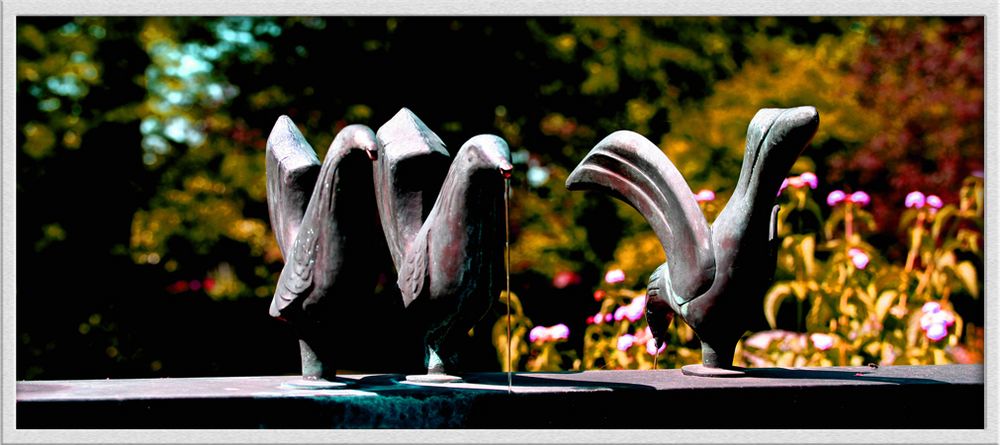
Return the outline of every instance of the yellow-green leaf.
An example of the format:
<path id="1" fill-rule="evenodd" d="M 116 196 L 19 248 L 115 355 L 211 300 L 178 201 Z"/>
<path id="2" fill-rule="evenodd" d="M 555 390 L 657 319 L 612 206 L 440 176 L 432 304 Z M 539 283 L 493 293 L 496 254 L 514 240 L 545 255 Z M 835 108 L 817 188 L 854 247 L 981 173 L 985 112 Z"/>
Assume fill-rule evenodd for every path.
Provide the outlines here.
<path id="1" fill-rule="evenodd" d="M 776 327 L 776 315 L 782 301 L 787 297 L 792 294 L 792 288 L 787 284 L 775 284 L 764 298 L 764 306 L 765 316 L 772 329 Z"/>

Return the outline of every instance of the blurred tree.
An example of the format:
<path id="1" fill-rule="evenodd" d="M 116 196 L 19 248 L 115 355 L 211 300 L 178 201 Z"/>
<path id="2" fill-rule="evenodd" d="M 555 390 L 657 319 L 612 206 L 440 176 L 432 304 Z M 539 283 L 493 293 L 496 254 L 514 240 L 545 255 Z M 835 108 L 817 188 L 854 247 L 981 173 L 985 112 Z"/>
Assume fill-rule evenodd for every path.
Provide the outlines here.
<path id="1" fill-rule="evenodd" d="M 873 202 L 873 211 L 884 231 L 893 231 L 899 219 L 898 209 L 907 193 L 916 190 L 939 195 L 955 202 L 954 192 L 960 188 L 964 178 L 977 171 L 982 171 L 984 164 L 984 21 L 982 17 L 916 20 L 896 17 L 859 23 L 856 29 L 867 37 L 859 52 L 851 73 L 857 86 L 854 95 L 877 130 L 857 144 L 848 144 L 848 150 L 831 153 L 826 162 L 830 165 L 830 180 L 853 184 L 878 197 Z"/>

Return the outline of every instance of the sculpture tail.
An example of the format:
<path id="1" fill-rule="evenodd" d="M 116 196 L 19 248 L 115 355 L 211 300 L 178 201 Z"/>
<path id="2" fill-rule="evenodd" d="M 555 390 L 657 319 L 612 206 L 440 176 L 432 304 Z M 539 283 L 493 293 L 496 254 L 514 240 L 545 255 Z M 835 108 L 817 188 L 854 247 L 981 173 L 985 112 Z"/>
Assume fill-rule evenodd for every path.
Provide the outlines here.
<path id="1" fill-rule="evenodd" d="M 570 190 L 600 190 L 619 198 L 638 210 L 652 227 L 667 254 L 671 287 L 675 295 L 686 301 L 699 295 L 710 287 L 715 275 L 715 260 L 711 244 L 711 230 L 689 186 L 675 166 L 657 146 L 641 135 L 630 131 L 616 131 L 597 144 L 568 177 L 566 184 Z"/>

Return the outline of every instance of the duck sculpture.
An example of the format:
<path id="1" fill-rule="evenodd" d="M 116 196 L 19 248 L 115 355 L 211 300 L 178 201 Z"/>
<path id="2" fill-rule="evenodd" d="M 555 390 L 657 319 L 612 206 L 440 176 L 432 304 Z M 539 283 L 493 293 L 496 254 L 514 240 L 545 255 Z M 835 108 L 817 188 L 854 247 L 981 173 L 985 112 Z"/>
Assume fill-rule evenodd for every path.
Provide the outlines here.
<path id="1" fill-rule="evenodd" d="M 818 128 L 819 118 L 816 108 L 804 106 L 786 109 L 765 108 L 758 111 L 749 124 L 742 170 L 731 198 L 711 226 L 707 222 L 690 188 L 676 167 L 657 146 L 641 135 L 630 131 L 616 131 L 598 143 L 567 178 L 566 185 L 570 190 L 598 190 L 619 198 L 638 210 L 652 227 L 666 253 L 667 261 L 653 272 L 649 278 L 645 314 L 658 346 L 663 344 L 673 317 L 677 315 L 691 326 L 701 342 L 702 364 L 682 367 L 685 374 L 704 376 L 736 376 L 745 374 L 743 369 L 733 366 L 735 346 L 747 328 L 747 312 L 756 309 L 773 278 L 779 241 L 776 234 L 776 197 L 781 183 Z"/>
<path id="2" fill-rule="evenodd" d="M 503 282 L 504 214 L 505 181 L 512 171 L 509 148 L 502 138 L 491 135 L 474 136 L 463 145 L 449 164 L 444 144 L 415 114 L 405 108 L 378 130 L 379 153 L 375 173 L 379 212 L 385 224 L 386 239 L 397 271 L 399 288 L 407 316 L 425 345 L 426 375 L 410 375 L 406 380 L 439 383 L 462 381 L 459 377 L 448 375 L 458 367 L 458 341 L 486 314 L 498 296 Z"/>
<path id="3" fill-rule="evenodd" d="M 293 325 L 299 340 L 303 379 L 286 383 L 294 387 L 325 388 L 345 385 L 332 380 L 336 377 L 336 360 L 337 316 L 344 317 L 351 300 L 358 300 L 372 294 L 376 285 L 378 253 L 373 247 L 381 245 L 382 233 L 375 205 L 372 164 L 378 153 L 375 136 L 371 129 L 362 125 L 351 125 L 342 129 L 332 141 L 321 167 L 315 153 L 290 118 L 281 116 L 269 136 L 266 151 L 266 166 L 269 215 L 285 263 L 279 277 L 269 311 L 271 316 L 287 321 Z"/>

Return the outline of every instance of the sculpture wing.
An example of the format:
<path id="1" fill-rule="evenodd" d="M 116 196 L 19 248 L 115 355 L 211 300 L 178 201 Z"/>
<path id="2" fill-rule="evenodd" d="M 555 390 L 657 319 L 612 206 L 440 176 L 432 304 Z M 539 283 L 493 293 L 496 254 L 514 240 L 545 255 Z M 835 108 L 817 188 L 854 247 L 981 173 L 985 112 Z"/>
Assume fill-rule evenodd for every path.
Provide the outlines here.
<path id="1" fill-rule="evenodd" d="M 404 108 L 377 130 L 376 136 L 379 148 L 378 158 L 374 167 L 375 192 L 378 199 L 378 210 L 389 249 L 396 269 L 401 269 L 407 252 L 421 228 L 434 204 L 450 165 L 450 158 L 442 140 L 408 109 Z"/>
<path id="2" fill-rule="evenodd" d="M 405 257 L 403 263 L 398 272 L 397 284 L 401 292 L 403 300 L 404 307 L 408 307 L 415 299 L 421 295 L 427 278 L 427 272 L 429 252 L 429 226 L 427 226 L 417 235 Z"/>
<path id="3" fill-rule="evenodd" d="M 675 166 L 657 146 L 641 135 L 630 131 L 616 131 L 598 143 L 567 178 L 566 185 L 571 190 L 598 190 L 611 194 L 636 208 L 647 220 L 658 237 L 667 255 L 669 267 L 669 281 L 674 294 L 685 302 L 699 295 L 711 286 L 715 273 L 715 260 L 711 244 L 712 232 L 690 188 Z"/>
<path id="4" fill-rule="evenodd" d="M 266 148 L 266 169 L 268 206 L 271 226 L 283 257 L 288 258 L 291 245 L 294 241 L 302 220 L 320 168 L 320 162 L 315 152 L 289 117 L 281 116 L 274 126 L 268 138 Z"/>

